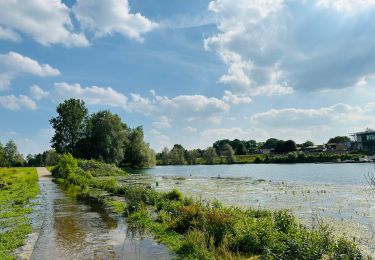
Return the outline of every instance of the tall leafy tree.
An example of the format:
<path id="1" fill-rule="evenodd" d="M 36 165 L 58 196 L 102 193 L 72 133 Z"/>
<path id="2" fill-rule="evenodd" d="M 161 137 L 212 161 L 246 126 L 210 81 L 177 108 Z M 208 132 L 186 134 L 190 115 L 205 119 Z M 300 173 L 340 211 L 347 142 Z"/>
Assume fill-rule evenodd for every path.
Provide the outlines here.
<path id="1" fill-rule="evenodd" d="M 128 140 L 125 146 L 125 156 L 123 162 L 127 166 L 143 168 L 150 167 L 155 165 L 155 154 L 153 150 L 149 146 L 149 144 L 144 141 L 144 135 L 142 127 L 138 127 L 134 129 L 131 129 L 128 138 Z"/>
<path id="2" fill-rule="evenodd" d="M 224 147 L 223 154 L 226 158 L 228 163 L 234 163 L 235 159 L 235 153 L 231 145 L 227 144 Z"/>
<path id="3" fill-rule="evenodd" d="M 109 163 L 119 164 L 123 160 L 124 156 L 124 151 L 127 135 L 127 128 L 123 127 L 123 125 L 119 116 L 111 113 L 110 111 L 99 111 L 99 112 L 92 114 L 88 120 L 89 130 L 88 129 L 89 136 L 86 136 L 90 140 L 86 143 L 90 146 L 89 147 L 88 151 L 91 156 L 90 157 L 95 159 L 99 159 Z"/>
<path id="4" fill-rule="evenodd" d="M 175 144 L 173 148 L 171 150 L 169 154 L 170 164 L 179 165 L 185 164 L 186 163 L 185 156 L 185 149 L 182 145 L 178 144 Z"/>
<path id="5" fill-rule="evenodd" d="M 198 150 L 194 149 L 192 150 L 190 150 L 186 152 L 186 159 L 188 164 L 195 164 L 197 163 L 197 159 L 200 155 Z"/>
<path id="6" fill-rule="evenodd" d="M 262 148 L 267 149 L 275 149 L 277 144 L 278 144 L 280 140 L 279 140 L 275 138 L 271 138 L 267 139 L 265 143 L 262 146 Z"/>
<path id="7" fill-rule="evenodd" d="M 246 155 L 247 153 L 247 151 L 246 146 L 244 142 L 239 142 L 237 146 L 235 152 L 238 155 Z"/>
<path id="8" fill-rule="evenodd" d="M 216 161 L 215 160 L 218 156 L 215 149 L 216 148 L 210 147 L 205 150 L 207 151 L 205 151 L 203 156 L 207 164 L 212 164 Z"/>
<path id="9" fill-rule="evenodd" d="M 23 156 L 18 152 L 18 149 L 16 144 L 13 140 L 9 140 L 6 144 L 4 148 L 4 153 L 7 166 L 23 166 L 25 161 L 24 160 Z"/>
<path id="10" fill-rule="evenodd" d="M 161 158 L 160 158 L 162 162 L 163 165 L 168 165 L 169 163 L 169 149 L 166 147 L 164 147 L 161 153 Z"/>
<path id="11" fill-rule="evenodd" d="M 84 123 L 88 113 L 88 111 L 85 105 L 84 101 L 77 99 L 69 99 L 58 105 L 57 110 L 58 116 L 50 120 L 50 122 L 55 131 L 55 133 L 51 140 L 52 146 L 59 153 L 70 153 L 77 157 L 77 144 L 82 137 L 83 137 L 85 124 Z"/>

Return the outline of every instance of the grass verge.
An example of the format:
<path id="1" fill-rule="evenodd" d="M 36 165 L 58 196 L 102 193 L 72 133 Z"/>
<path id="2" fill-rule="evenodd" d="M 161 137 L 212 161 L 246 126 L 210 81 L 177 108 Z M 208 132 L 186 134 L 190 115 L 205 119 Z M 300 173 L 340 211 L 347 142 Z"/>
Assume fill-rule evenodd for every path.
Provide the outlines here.
<path id="1" fill-rule="evenodd" d="M 36 198 L 39 192 L 38 180 L 37 173 L 35 168 L 0 168 L 0 259 L 12 259 L 16 258 L 12 254 L 14 250 L 23 245 L 28 234 L 32 232 L 32 229 L 28 215 L 32 210 L 30 203 L 30 200 Z"/>

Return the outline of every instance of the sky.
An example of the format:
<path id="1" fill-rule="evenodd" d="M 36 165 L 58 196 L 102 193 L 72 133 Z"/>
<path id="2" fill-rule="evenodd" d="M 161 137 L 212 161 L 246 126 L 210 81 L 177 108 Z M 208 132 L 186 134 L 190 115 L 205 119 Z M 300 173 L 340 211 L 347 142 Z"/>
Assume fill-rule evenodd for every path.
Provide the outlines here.
<path id="1" fill-rule="evenodd" d="M 375 127 L 375 0 L 192 0 L 188 1 L 176 0 L 68 0 L 0 0 L 0 140 L 3 144 L 12 138 L 23 154 L 36 153 L 49 149 L 53 130 L 48 120 L 56 115 L 56 106 L 65 99 L 76 98 L 84 100 L 90 113 L 105 109 L 117 114 L 132 128 L 143 124 L 146 141 L 158 152 L 165 146 L 171 148 L 176 142 L 187 148 L 205 148 L 221 138 L 264 141 L 270 137 L 301 142 L 311 140 L 316 143 L 324 143 L 331 137 Z"/>

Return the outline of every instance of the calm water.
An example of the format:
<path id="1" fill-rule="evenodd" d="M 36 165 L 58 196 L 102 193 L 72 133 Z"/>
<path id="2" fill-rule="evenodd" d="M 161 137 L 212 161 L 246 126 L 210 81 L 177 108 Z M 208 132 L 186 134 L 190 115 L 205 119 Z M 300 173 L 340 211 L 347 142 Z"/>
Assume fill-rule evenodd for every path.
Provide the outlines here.
<path id="1" fill-rule="evenodd" d="M 39 260 L 46 259 L 169 259 L 171 258 L 166 247 L 157 243 L 149 238 L 129 231 L 124 218 L 108 214 L 104 209 L 97 205 L 89 205 L 71 198 L 49 179 L 39 180 L 41 195 L 39 199 L 40 205 L 35 211 L 32 217 L 33 230 L 35 231 L 29 238 L 29 243 L 18 252 L 18 258 Z"/>
<path id="2" fill-rule="evenodd" d="M 292 210 L 306 225 L 313 225 L 317 219 L 322 219 L 333 226 L 337 233 L 356 237 L 356 240 L 364 251 L 369 254 L 375 256 L 375 195 L 367 183 L 366 176 L 369 172 L 375 173 L 374 164 L 281 164 L 249 164 L 245 165 L 183 166 L 162 166 L 143 171 L 142 178 L 146 178 L 159 190 L 169 190 L 175 187 L 179 189 L 185 194 L 198 198 L 211 200 L 218 199 L 226 205 L 246 207 L 280 209 L 286 208 Z"/>

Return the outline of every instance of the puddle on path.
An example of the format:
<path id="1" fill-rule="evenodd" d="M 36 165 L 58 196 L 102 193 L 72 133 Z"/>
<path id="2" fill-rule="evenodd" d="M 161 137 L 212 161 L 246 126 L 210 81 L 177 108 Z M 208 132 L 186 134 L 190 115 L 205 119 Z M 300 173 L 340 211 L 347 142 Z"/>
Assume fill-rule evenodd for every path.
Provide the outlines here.
<path id="1" fill-rule="evenodd" d="M 39 182 L 41 193 L 39 200 L 40 205 L 36 207 L 35 212 L 32 216 L 32 222 L 35 233 L 31 234 L 27 245 L 18 254 L 19 258 L 28 258 L 37 260 L 50 259 L 127 259 L 131 260 L 136 259 L 170 259 L 171 257 L 166 247 L 157 243 L 151 239 L 129 231 L 124 218 L 115 216 L 109 214 L 97 205 L 91 205 L 78 201 L 64 193 L 57 185 L 47 178 L 42 178 Z"/>

